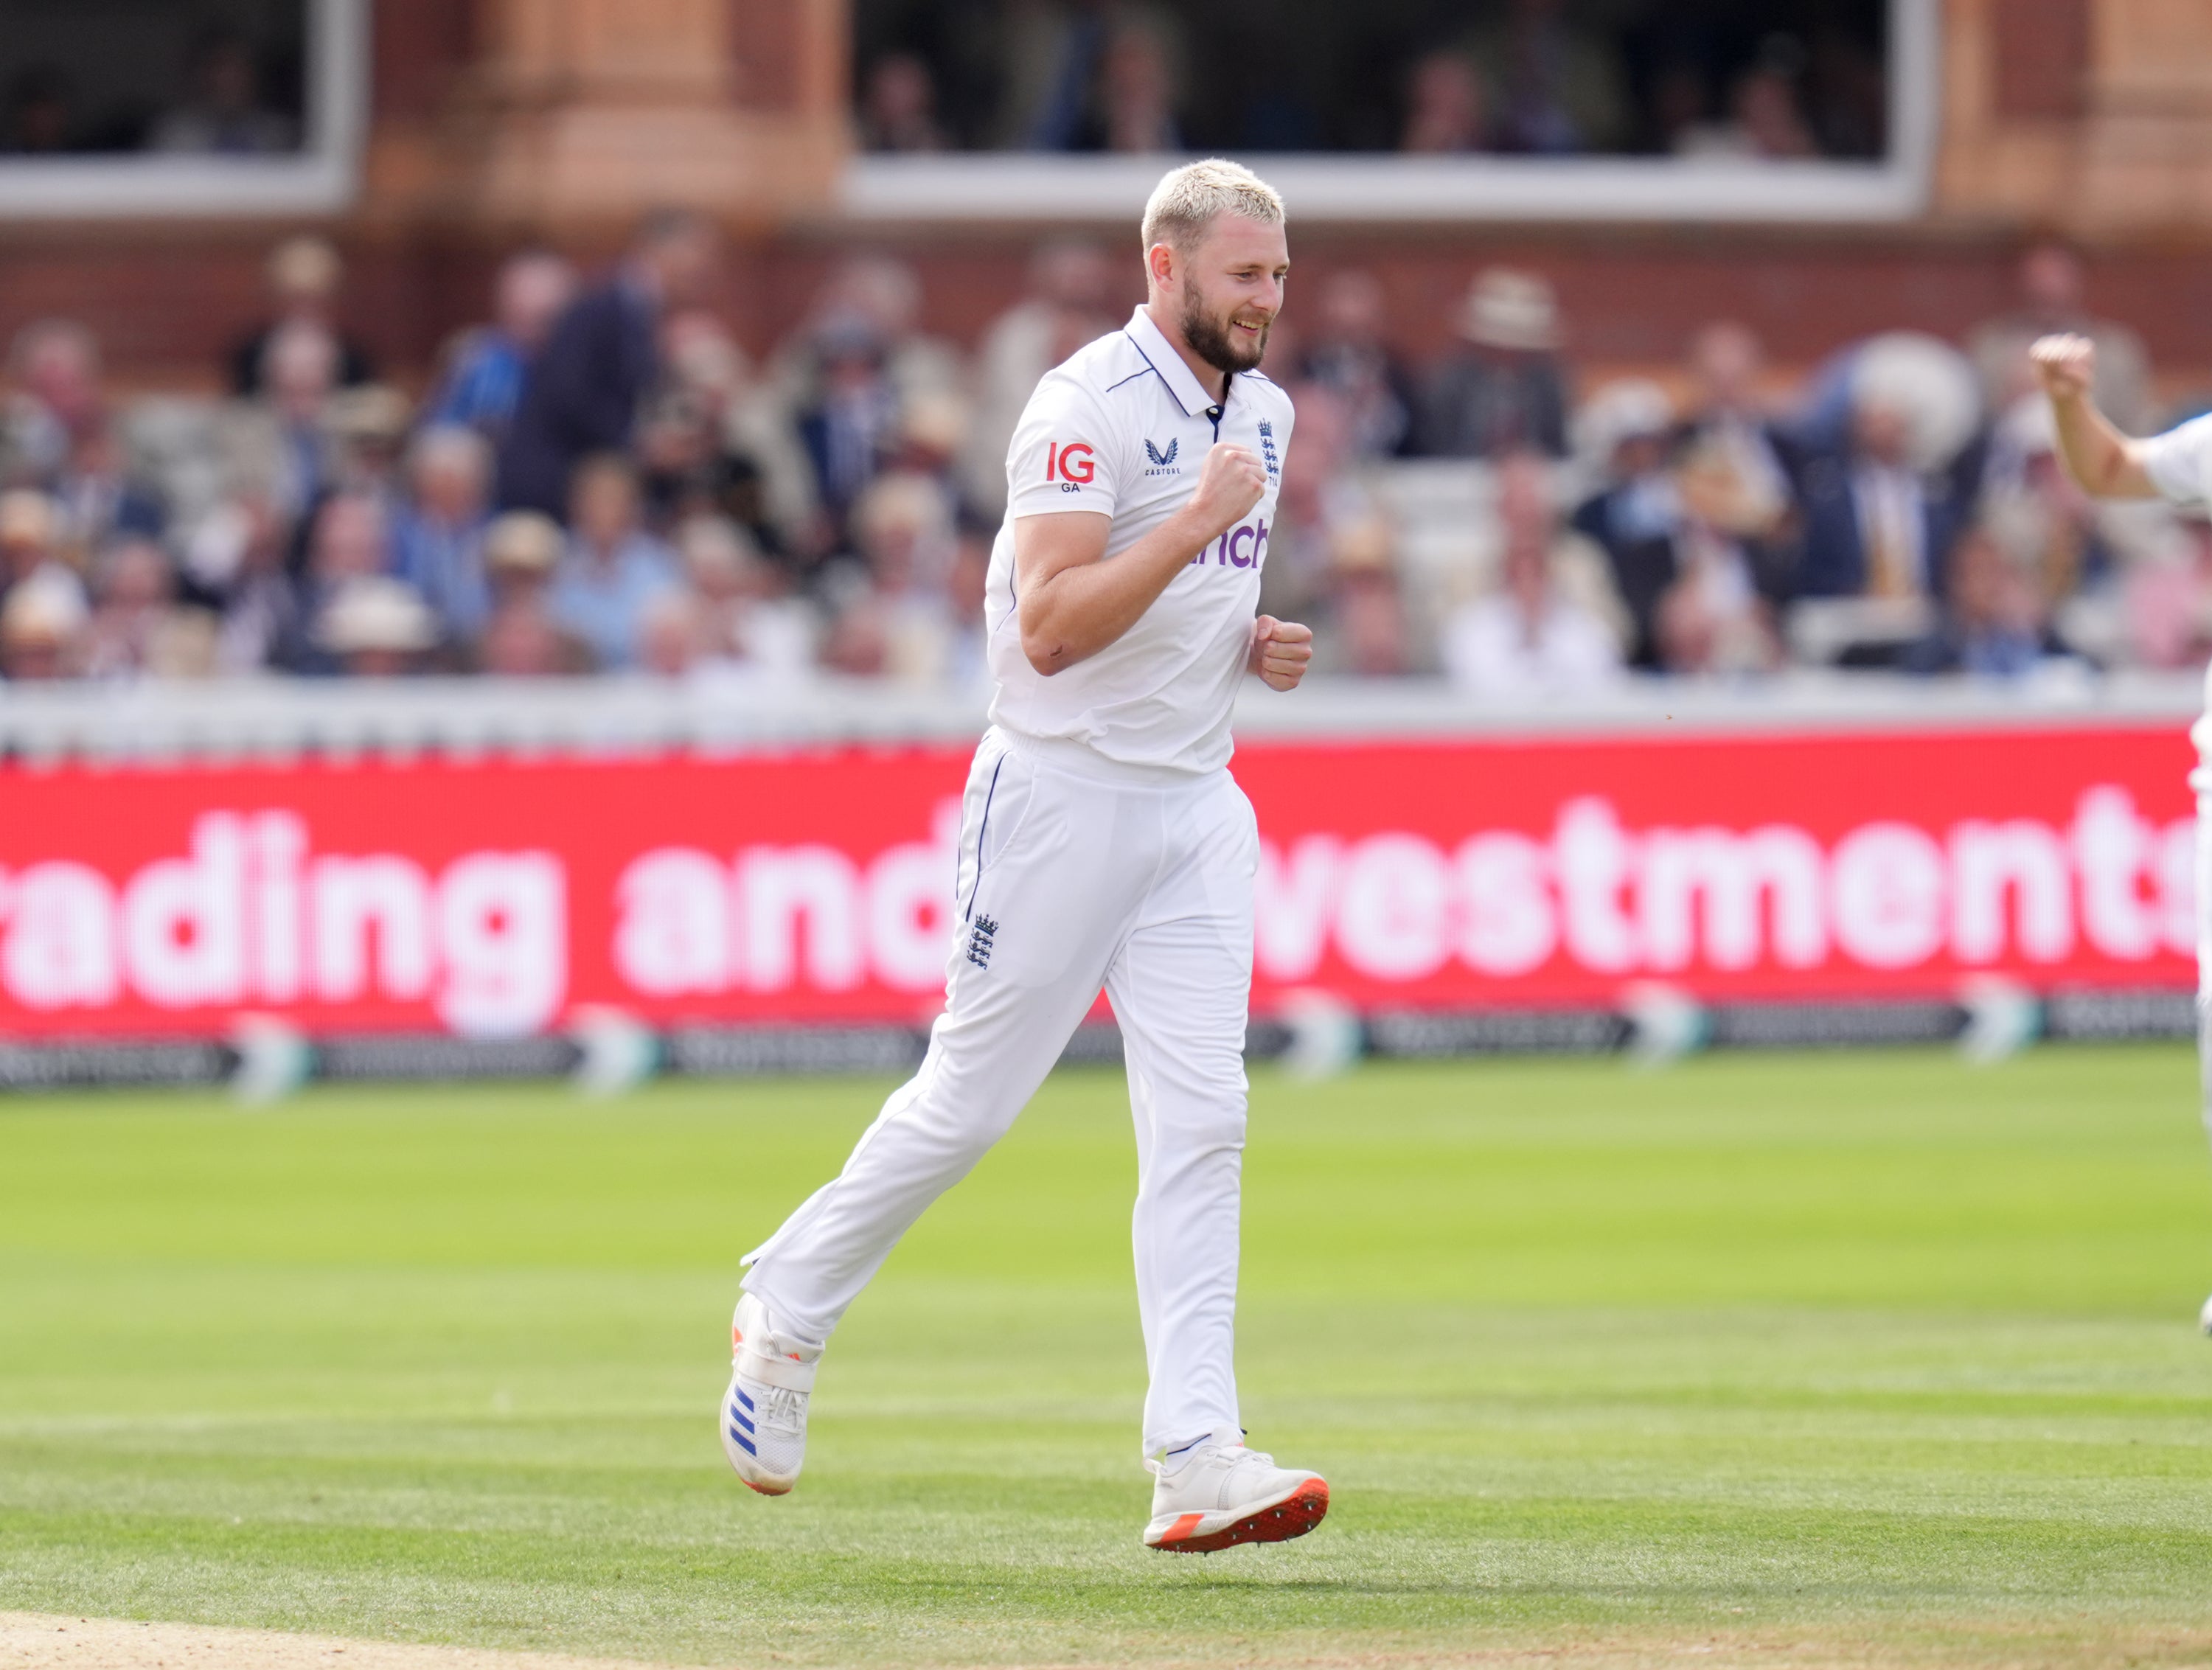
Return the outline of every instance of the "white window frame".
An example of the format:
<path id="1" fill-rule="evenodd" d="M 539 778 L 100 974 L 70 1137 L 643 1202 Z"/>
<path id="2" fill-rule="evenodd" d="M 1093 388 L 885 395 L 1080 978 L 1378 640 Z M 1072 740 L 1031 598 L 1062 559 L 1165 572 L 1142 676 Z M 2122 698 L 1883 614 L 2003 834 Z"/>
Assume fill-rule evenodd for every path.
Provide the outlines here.
<path id="1" fill-rule="evenodd" d="M 168 217 L 319 215 L 342 211 L 356 198 L 368 108 L 369 70 L 368 0 L 306 0 L 306 119 L 301 151 L 275 157 L 132 155 L 0 159 L 0 219 L 49 220 L 114 217 Z"/>
<path id="2" fill-rule="evenodd" d="M 1939 119 L 1940 0 L 1889 0 L 1889 155 L 1879 162 L 1639 158 L 1416 157 L 1377 155 L 1279 154 L 1254 159 L 1299 222 L 1871 222 L 1908 219 L 1928 203 Z M 842 183 L 842 208 L 862 221 L 1068 222 L 1134 220 L 1170 158 L 996 153 L 919 156 L 860 155 L 849 163 Z"/>

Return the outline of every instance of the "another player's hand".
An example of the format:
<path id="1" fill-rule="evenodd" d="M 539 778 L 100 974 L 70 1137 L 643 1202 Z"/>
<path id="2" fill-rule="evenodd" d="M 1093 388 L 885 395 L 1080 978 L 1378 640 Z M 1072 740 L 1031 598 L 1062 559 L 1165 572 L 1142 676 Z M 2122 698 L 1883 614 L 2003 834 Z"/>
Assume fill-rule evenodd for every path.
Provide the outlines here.
<path id="1" fill-rule="evenodd" d="M 2087 393 L 2094 373 L 2095 349 L 2090 338 L 2071 333 L 2046 336 L 2036 341 L 2030 349 L 2030 360 L 2046 394 L 2054 401 L 2081 398 Z"/>
<path id="2" fill-rule="evenodd" d="M 1308 626 L 1261 615 L 1255 621 L 1248 661 L 1249 668 L 1273 689 L 1285 692 L 1296 687 L 1303 677 L 1312 658 L 1312 631 Z"/>
<path id="3" fill-rule="evenodd" d="M 1204 543 L 1209 543 L 1238 524 L 1258 502 L 1264 493 L 1267 477 L 1260 459 L 1246 448 L 1230 443 L 1216 443 L 1206 454 L 1198 484 L 1185 508 L 1196 520 Z"/>

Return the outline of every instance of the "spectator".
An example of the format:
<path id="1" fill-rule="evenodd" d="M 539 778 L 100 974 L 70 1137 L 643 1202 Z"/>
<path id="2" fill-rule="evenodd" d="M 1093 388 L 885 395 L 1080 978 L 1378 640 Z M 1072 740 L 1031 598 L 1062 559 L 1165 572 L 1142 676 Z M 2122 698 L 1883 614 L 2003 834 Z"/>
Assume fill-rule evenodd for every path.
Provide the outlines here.
<path id="1" fill-rule="evenodd" d="M 1737 493 L 1758 537 L 1786 537 L 1794 519 L 1794 477 L 1800 464 L 1799 450 L 1768 413 L 1759 391 L 1765 354 L 1757 335 L 1741 323 L 1723 319 L 1702 327 L 1692 340 L 1688 362 L 1698 402 L 1684 420 L 1681 439 L 1724 459 L 1735 478 Z"/>
<path id="2" fill-rule="evenodd" d="M 1329 392 L 1342 406 L 1351 455 L 1363 458 L 1397 456 L 1409 449 L 1416 398 L 1410 374 L 1384 339 L 1387 300 L 1375 275 L 1361 269 L 1332 272 L 1321 284 L 1316 309 L 1317 319 L 1299 365 L 1299 376 Z"/>
<path id="3" fill-rule="evenodd" d="M 547 602 L 553 622 L 586 643 L 601 669 L 626 670 L 637 665 L 644 609 L 653 597 L 678 586 L 680 576 L 671 552 L 641 527 L 639 484 L 632 465 L 620 454 L 606 453 L 586 458 L 575 468 L 571 492 L 570 536 Z"/>
<path id="4" fill-rule="evenodd" d="M 562 555 L 563 536 L 557 522 L 537 512 L 508 512 L 493 519 L 486 530 L 483 546 L 490 613 L 475 644 L 477 670 L 494 676 L 536 677 L 580 674 L 593 671 L 594 665 L 589 645 L 557 625 L 549 604 L 550 589 Z"/>
<path id="5" fill-rule="evenodd" d="M 33 489 L 20 489 L 0 494 L 0 588 L 16 588 L 35 582 L 46 591 L 73 593 L 82 613 L 86 601 L 79 575 L 65 559 L 63 541 L 64 530 L 59 508 L 49 495 Z"/>
<path id="6" fill-rule="evenodd" d="M 1814 458 L 1808 465 L 1804 480 L 1805 531 L 1798 592 L 1812 597 L 1868 597 L 1890 600 L 1935 598 L 1944 592 L 1943 565 L 1969 496 L 1942 471 L 1922 469 L 1913 455 L 1912 413 L 1897 390 L 1863 386 L 1854 392 L 1848 441 L 1843 452 Z"/>
<path id="7" fill-rule="evenodd" d="M 305 653 L 305 622 L 299 591 L 286 564 L 289 526 L 265 492 L 239 491 L 215 507 L 195 528 L 185 550 L 184 578 L 195 600 L 216 611 L 220 621 L 213 652 L 216 670 L 233 675 L 294 665 Z"/>
<path id="8" fill-rule="evenodd" d="M 1673 538 L 1673 579 L 1659 600 L 1651 627 L 1662 665 L 1675 673 L 1729 676 L 1773 671 L 1783 659 L 1771 605 L 1789 581 L 1784 558 L 1759 542 L 1757 530 L 1765 507 L 1747 496 L 1733 459 L 1711 440 L 1692 443 L 1674 472 L 1680 517 Z"/>
<path id="9" fill-rule="evenodd" d="M 472 427 L 495 442 L 505 434 L 516 409 L 528 365 L 574 293 L 575 279 L 572 265 L 556 252 L 531 248 L 510 256 L 501 264 L 495 284 L 493 323 L 465 333 L 453 348 L 447 373 L 425 408 L 430 422 Z"/>
<path id="10" fill-rule="evenodd" d="M 163 152 L 250 156 L 274 155 L 298 149 L 299 129 L 293 118 L 270 106 L 262 96 L 260 68 L 250 40 L 235 28 L 219 27 L 204 32 L 193 46 L 188 75 L 191 100 L 160 118 L 150 137 L 150 149 Z"/>
<path id="11" fill-rule="evenodd" d="M 872 339 L 881 355 L 884 374 L 901 402 L 926 395 L 961 393 L 966 384 L 966 367 L 961 353 L 950 343 L 921 331 L 922 288 L 918 276 L 908 264 L 884 256 L 867 253 L 841 262 L 824 282 L 806 328 L 779 352 L 773 380 L 790 410 L 804 410 L 819 396 L 817 344 L 823 335 L 854 334 Z"/>
<path id="12" fill-rule="evenodd" d="M 386 385 L 371 384 L 335 392 L 324 410 L 324 427 L 327 439 L 331 490 L 370 494 L 396 503 L 404 493 L 401 466 L 413 412 L 406 395 Z"/>
<path id="13" fill-rule="evenodd" d="M 1773 161 L 1806 160 L 1819 155 L 1819 149 L 1799 103 L 1795 66 L 1797 53 L 1777 51 L 1765 55 L 1737 79 L 1730 96 L 1730 119 L 1723 123 L 1697 124 L 1675 132 L 1672 147 L 1678 155 L 1691 158 Z"/>
<path id="14" fill-rule="evenodd" d="M 1625 128 L 1626 109 L 1617 46 L 1606 33 L 1571 19 L 1566 0 L 1510 0 L 1501 23 L 1476 35 L 1474 57 L 1494 68 L 1499 87 L 1495 137 L 1499 149 L 1536 155 L 1617 149 Z"/>
<path id="15" fill-rule="evenodd" d="M 0 605 L 0 676 L 15 682 L 46 681 L 72 677 L 77 672 L 88 615 L 81 588 L 64 582 L 53 569 L 46 569 L 13 586 Z"/>
<path id="16" fill-rule="evenodd" d="M 1366 491 L 1348 472 L 1351 450 L 1350 422 L 1343 403 L 1331 388 L 1317 384 L 1300 384 L 1293 392 L 1297 423 L 1292 444 L 1284 459 L 1280 489 L 1261 571 L 1261 610 L 1283 619 L 1307 620 L 1314 609 L 1326 612 L 1335 583 L 1335 537 L 1340 529 L 1358 523 L 1380 520 Z"/>
<path id="17" fill-rule="evenodd" d="M 678 533 L 678 550 L 690 592 L 696 600 L 703 656 L 710 662 L 741 666 L 785 683 L 805 677 L 814 659 L 816 635 L 812 611 L 804 604 L 780 595 L 776 573 L 738 525 L 720 516 L 700 516 L 687 521 Z"/>
<path id="18" fill-rule="evenodd" d="M 490 456 L 487 443 L 477 430 L 454 424 L 436 424 L 420 432 L 408 451 L 409 494 L 393 519 L 394 570 L 432 610 L 445 639 L 453 641 L 472 641 L 489 618 L 491 598 L 484 569 L 483 548 L 489 500 Z"/>
<path id="19" fill-rule="evenodd" d="M 127 537 L 104 550 L 95 566 L 96 602 L 87 636 L 83 670 L 88 677 L 116 680 L 173 670 L 181 658 L 177 635 L 180 612 L 175 608 L 175 574 L 167 555 L 151 538 Z"/>
<path id="20" fill-rule="evenodd" d="M 1520 448 L 1533 448 L 1556 458 L 1565 452 L 1566 383 L 1559 356 L 1562 334 L 1552 286 L 1534 275 L 1493 266 L 1478 274 L 1458 314 L 1457 327 L 1467 345 L 1447 356 L 1434 373 L 1420 450 L 1439 456 L 1491 458 Z"/>
<path id="21" fill-rule="evenodd" d="M 881 153 L 926 154 L 945 149 L 945 137 L 937 120 L 935 86 L 928 66 L 913 53 L 896 52 L 879 57 L 867 68 L 858 112 L 859 142 L 861 149 Z"/>
<path id="22" fill-rule="evenodd" d="M 903 471 L 884 476 L 871 487 L 854 514 L 855 540 L 867 569 L 868 592 L 865 606 L 875 617 L 872 629 L 881 638 L 880 672 L 905 683 L 929 686 L 946 683 L 957 624 L 947 588 L 957 547 L 948 506 L 936 483 L 924 476 Z"/>
<path id="23" fill-rule="evenodd" d="M 335 493 L 317 508 L 309 524 L 306 574 L 298 614 L 309 630 L 278 647 L 280 663 L 292 671 L 325 675 L 340 671 L 346 651 L 333 650 L 325 641 L 324 629 L 329 610 L 342 594 L 358 581 L 387 578 L 391 530 L 385 505 L 380 499 L 362 492 Z"/>
<path id="24" fill-rule="evenodd" d="M 1370 517 L 1334 528 L 1328 539 L 1328 610 L 1333 641 L 1328 647 L 1329 670 L 1364 677 L 1395 677 L 1411 671 L 1411 653 L 1404 602 L 1396 569 L 1395 534 L 1389 524 L 1378 517 Z"/>
<path id="25" fill-rule="evenodd" d="M 437 622 L 431 610 L 406 582 L 385 575 L 352 578 L 336 588 L 317 618 L 314 634 L 316 648 L 334 659 L 348 677 L 386 679 L 416 671 L 424 653 L 438 641 Z"/>
<path id="26" fill-rule="evenodd" d="M 643 401 L 660 374 L 657 334 L 660 319 L 699 300 L 718 270 L 720 236 L 711 222 L 691 212 L 661 210 L 644 219 L 625 260 L 606 282 L 580 296 L 561 313 L 532 365 L 499 455 L 499 493 L 503 507 L 562 513 L 568 500 L 569 474 L 580 458 L 595 452 L 625 450 L 631 443 Z"/>
<path id="27" fill-rule="evenodd" d="M 2096 347 L 2094 399 L 2124 433 L 2142 434 L 2152 419 L 2152 392 L 2148 358 L 2141 338 L 2126 325 L 2091 316 L 2086 304 L 2086 273 L 2081 257 L 2063 244 L 2046 241 L 2033 245 L 2022 254 L 2016 270 L 2017 303 L 2014 309 L 1978 324 L 1968 335 L 1968 351 L 1981 381 L 1986 409 L 2000 412 L 2036 387 L 2027 355 L 2030 345 L 2041 336 L 2065 331 L 2088 337 Z"/>
<path id="28" fill-rule="evenodd" d="M 1910 647 L 1900 659 L 1907 670 L 1922 672 L 1960 672 L 1984 677 L 2014 678 L 2032 672 L 2048 658 L 2067 654 L 2066 647 L 2051 630 L 2046 604 L 2033 573 L 2009 559 L 1990 531 L 1978 525 L 1966 530 L 1958 540 L 1948 570 L 1948 591 L 1941 628 L 1936 634 Z"/>
<path id="29" fill-rule="evenodd" d="M 1488 94 L 1479 70 L 1464 54 L 1452 50 L 1430 52 L 1414 62 L 1407 83 L 1407 110 L 1398 149 L 1407 154 L 1455 155 L 1486 149 L 1488 133 Z"/>
<path id="30" fill-rule="evenodd" d="M 849 513 L 883 465 L 896 434 L 900 402 L 884 368 L 885 354 L 882 340 L 860 319 L 849 319 L 825 325 L 815 338 L 818 392 L 816 401 L 799 415 L 797 428 L 811 466 L 815 495 L 830 519 L 833 539 L 841 537 Z"/>
<path id="31" fill-rule="evenodd" d="M 1176 111 L 1177 78 L 1162 33 L 1147 21 L 1133 17 L 1115 28 L 1109 39 L 1099 70 L 1097 111 L 1078 149 L 1148 155 L 1188 149 Z"/>
<path id="32" fill-rule="evenodd" d="M 664 330 L 664 354 L 674 391 L 696 405 L 708 429 L 708 496 L 715 513 L 730 517 L 748 531 L 764 553 L 819 555 L 808 543 L 817 530 L 811 463 L 785 412 L 765 386 L 753 380 L 746 355 L 720 319 L 702 309 L 672 315 Z"/>
<path id="33" fill-rule="evenodd" d="M 678 588 L 656 593 L 646 603 L 639 621 L 639 670 L 662 678 L 683 678 L 691 674 L 702 662 L 702 645 L 697 600 Z"/>
<path id="34" fill-rule="evenodd" d="M 10 349 L 8 404 L 0 415 L 0 482 L 41 487 L 55 495 L 62 512 L 65 537 L 81 550 L 98 549 L 118 533 L 160 537 L 167 523 L 166 509 L 158 494 L 125 469 L 104 388 L 99 342 L 87 328 L 70 320 L 51 319 L 32 323 L 18 333 Z"/>
<path id="35" fill-rule="evenodd" d="M 1002 516 L 1006 499 L 1006 458 L 1019 416 L 1043 374 L 1091 341 L 1116 327 L 1109 305 L 1114 273 L 1104 252 L 1089 240 L 1066 240 L 1041 245 L 1030 259 L 1027 296 L 994 321 L 981 337 L 976 356 L 977 402 L 961 470 L 963 486 L 969 501 L 991 516 Z"/>
<path id="36" fill-rule="evenodd" d="M 335 381 L 349 387 L 366 383 L 374 378 L 374 367 L 365 350 L 339 329 L 335 312 L 345 275 L 342 257 L 328 240 L 311 234 L 284 239 L 270 252 L 264 276 L 272 304 L 273 317 L 234 349 L 230 361 L 232 393 L 242 398 L 264 392 L 264 380 L 274 362 L 270 352 L 271 340 L 289 326 L 307 326 L 330 336 L 337 354 Z"/>
<path id="37" fill-rule="evenodd" d="M 325 328 L 304 321 L 291 321 L 267 338 L 265 371 L 255 380 L 264 395 L 233 407 L 223 425 L 223 442 L 232 477 L 266 489 L 278 513 L 289 523 L 301 520 L 337 483 L 337 472 L 328 421 L 341 359 L 339 344 Z"/>
<path id="38" fill-rule="evenodd" d="M 1597 693 L 1618 681 L 1622 668 L 1619 640 L 1602 613 L 1573 596 L 1562 569 L 1559 536 L 1542 461 L 1523 454 L 1500 464 L 1498 508 L 1503 544 L 1499 584 L 1492 591 L 1455 610 L 1444 624 L 1439 647 L 1445 673 L 1456 688 L 1480 696 L 1516 701 L 1570 699 Z"/>
<path id="39" fill-rule="evenodd" d="M 1679 576 L 1676 542 L 1683 515 L 1677 484 L 1668 466 L 1674 419 L 1672 404 L 1656 385 L 1643 380 L 1623 380 L 1606 385 L 1594 394 L 1577 419 L 1582 447 L 1606 484 L 1574 511 L 1571 525 L 1601 551 L 1632 625 L 1630 659 L 1638 668 L 1656 668 L 1662 662 L 1658 627 L 1661 600 Z"/>

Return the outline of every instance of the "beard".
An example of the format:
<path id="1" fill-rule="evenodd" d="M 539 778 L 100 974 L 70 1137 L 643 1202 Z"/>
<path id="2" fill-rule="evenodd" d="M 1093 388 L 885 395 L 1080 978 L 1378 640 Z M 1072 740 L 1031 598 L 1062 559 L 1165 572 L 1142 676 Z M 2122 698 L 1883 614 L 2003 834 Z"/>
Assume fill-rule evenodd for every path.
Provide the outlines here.
<path id="1" fill-rule="evenodd" d="M 1230 374 L 1255 368 L 1263 358 L 1271 324 L 1261 327 L 1256 342 L 1248 349 L 1231 338 L 1226 321 L 1215 317 L 1207 307 L 1205 299 L 1194 289 L 1188 294 L 1180 323 L 1186 343 L 1198 356 L 1216 369 Z"/>

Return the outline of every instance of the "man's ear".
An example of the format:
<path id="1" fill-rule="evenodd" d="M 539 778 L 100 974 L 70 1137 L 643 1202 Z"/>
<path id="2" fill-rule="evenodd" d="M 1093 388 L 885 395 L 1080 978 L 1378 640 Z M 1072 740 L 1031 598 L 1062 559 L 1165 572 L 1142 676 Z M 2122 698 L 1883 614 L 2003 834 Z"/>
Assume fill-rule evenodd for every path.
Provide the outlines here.
<path id="1" fill-rule="evenodd" d="M 1151 246 L 1147 251 L 1148 274 L 1154 284 L 1164 288 L 1171 287 L 1176 276 L 1175 251 L 1171 244 L 1164 241 Z"/>

